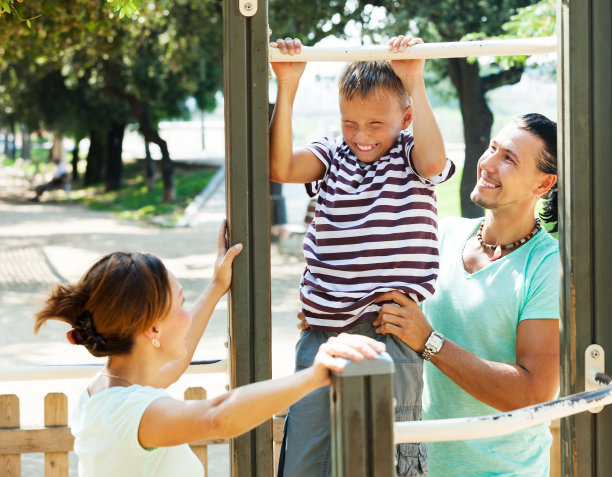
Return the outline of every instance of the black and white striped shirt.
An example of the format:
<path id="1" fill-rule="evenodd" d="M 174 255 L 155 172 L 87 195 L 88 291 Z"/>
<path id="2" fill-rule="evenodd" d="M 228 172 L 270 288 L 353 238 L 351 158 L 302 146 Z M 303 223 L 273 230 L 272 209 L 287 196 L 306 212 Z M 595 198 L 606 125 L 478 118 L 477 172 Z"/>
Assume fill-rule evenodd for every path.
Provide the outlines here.
<path id="1" fill-rule="evenodd" d="M 455 171 L 455 165 L 448 159 L 443 174 L 427 180 L 418 176 L 409 158 L 414 139 L 410 133 L 403 131 L 388 154 L 371 163 L 365 163 L 358 160 L 342 137 L 321 139 L 307 147 L 327 166 L 324 179 L 306 186 L 309 194 L 318 196 L 315 216 L 307 232 L 303 246 L 307 267 L 302 277 L 300 293 L 304 313 L 312 329 L 334 331 L 346 331 L 363 319 L 376 317 L 380 304 L 372 303 L 380 293 L 397 289 L 419 302 L 432 295 L 438 271 L 437 212 L 434 186 L 449 179 Z"/>

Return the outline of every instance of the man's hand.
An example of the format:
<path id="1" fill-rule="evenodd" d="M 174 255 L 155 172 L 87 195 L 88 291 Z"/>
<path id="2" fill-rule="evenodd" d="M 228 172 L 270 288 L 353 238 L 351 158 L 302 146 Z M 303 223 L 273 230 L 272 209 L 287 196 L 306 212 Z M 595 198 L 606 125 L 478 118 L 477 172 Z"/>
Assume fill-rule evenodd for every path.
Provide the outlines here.
<path id="1" fill-rule="evenodd" d="M 391 60 L 391 66 L 398 77 L 402 79 L 413 77 L 421 77 L 423 74 L 425 59 L 412 59 L 410 60 Z M 388 49 L 395 53 L 400 52 L 404 52 L 408 47 L 423 43 L 422 38 L 414 38 L 409 35 L 400 35 L 390 39 L 388 43 Z"/>
<path id="2" fill-rule="evenodd" d="M 376 331 L 381 334 L 392 334 L 396 336 L 408 346 L 415 351 L 420 353 L 424 350 L 425 344 L 430 334 L 434 331 L 424 315 L 418 304 L 399 291 L 392 291 L 380 295 L 375 302 L 393 301 L 394 303 L 382 305 L 381 309 L 378 316 L 373 323 L 377 328 Z"/>
<path id="3" fill-rule="evenodd" d="M 305 70 L 306 62 L 272 62 L 271 64 L 278 81 L 295 80 L 299 80 Z M 300 54 L 302 45 L 300 40 L 288 37 L 284 39 L 278 39 L 274 42 L 270 43 L 270 47 L 279 49 L 282 54 L 287 54 L 291 56 Z"/>

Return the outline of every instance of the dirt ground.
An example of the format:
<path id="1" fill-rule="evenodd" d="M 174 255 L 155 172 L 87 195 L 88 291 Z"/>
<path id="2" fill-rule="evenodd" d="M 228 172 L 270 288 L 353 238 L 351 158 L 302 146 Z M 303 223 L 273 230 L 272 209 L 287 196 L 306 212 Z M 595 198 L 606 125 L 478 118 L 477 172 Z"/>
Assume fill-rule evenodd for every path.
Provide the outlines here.
<path id="1" fill-rule="evenodd" d="M 30 183 L 0 168 L 0 368 L 48 364 L 69 364 L 102 362 L 90 356 L 82 347 L 70 345 L 64 336 L 69 326 L 59 322 L 50 323 L 35 337 L 32 331 L 33 316 L 55 283 L 75 281 L 101 254 L 117 250 L 145 251 L 158 255 L 183 284 L 186 304 L 193 303 L 210 279 L 215 252 L 217 230 L 225 212 L 223 186 L 218 189 L 189 228 L 165 228 L 117 220 L 111 213 L 89 210 L 77 204 L 56 200 L 52 194 L 39 203 L 27 201 L 32 195 Z M 299 308 L 298 284 L 304 265 L 301 257 L 294 253 L 279 253 L 278 246 L 272 245 L 272 281 L 273 377 L 289 374 L 293 371 L 294 346 L 299 336 L 295 316 Z M 43 397 L 49 392 L 65 392 L 71 402 L 86 382 L 82 380 L 55 380 L 34 382 L 0 381 L 0 394 L 17 394 L 20 399 L 22 427 L 42 424 Z M 219 304 L 196 352 L 195 359 L 213 359 L 226 356 L 224 343 L 227 337 L 227 303 L 224 298 Z M 170 388 L 179 397 L 188 386 L 205 386 L 210 396 L 223 392 L 228 379 L 225 374 L 186 376 Z M 216 477 L 229 475 L 227 446 L 212 446 L 209 451 L 210 475 Z M 22 475 L 32 477 L 43 475 L 42 455 L 30 454 L 22 458 Z M 283 244 L 283 252 L 297 252 L 300 242 Z M 76 475 L 76 459 L 71 456 L 71 475 Z"/>

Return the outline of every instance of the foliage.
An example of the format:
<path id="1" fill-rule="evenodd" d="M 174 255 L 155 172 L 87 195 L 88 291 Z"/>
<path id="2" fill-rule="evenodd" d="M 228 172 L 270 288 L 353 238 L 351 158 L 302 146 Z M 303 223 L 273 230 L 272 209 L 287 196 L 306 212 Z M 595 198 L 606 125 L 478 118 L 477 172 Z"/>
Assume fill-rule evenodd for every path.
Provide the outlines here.
<path id="1" fill-rule="evenodd" d="M 125 172 L 125 185 L 121 190 L 104 192 L 101 185 L 88 187 L 81 189 L 73 189 L 71 196 L 72 201 L 80 202 L 96 210 L 115 211 L 120 218 L 133 220 L 154 222 L 162 216 L 169 223 L 179 220 L 185 208 L 190 202 L 208 183 L 214 173 L 214 169 L 183 166 L 177 167 L 175 178 L 176 182 L 177 198 L 173 203 L 164 203 L 161 199 L 161 184 L 157 184 L 153 190 L 148 190 L 142 173 L 143 165 L 139 161 L 126 164 Z"/>

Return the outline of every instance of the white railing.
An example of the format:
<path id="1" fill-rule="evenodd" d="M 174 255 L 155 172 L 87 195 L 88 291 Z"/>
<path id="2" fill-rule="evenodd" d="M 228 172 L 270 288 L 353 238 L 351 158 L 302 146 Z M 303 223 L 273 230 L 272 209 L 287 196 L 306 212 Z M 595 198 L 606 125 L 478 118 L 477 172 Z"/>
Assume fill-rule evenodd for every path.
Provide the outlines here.
<path id="1" fill-rule="evenodd" d="M 48 380 L 73 379 L 82 379 L 91 377 L 101 370 L 105 364 L 81 364 L 77 365 L 54 365 L 24 366 L 4 368 L 0 368 L 0 382 L 7 381 L 25 381 Z M 228 373 L 227 359 L 218 359 L 220 360 L 193 361 L 184 373 L 188 374 Z"/>
<path id="2" fill-rule="evenodd" d="M 269 58 L 271 62 L 341 62 L 401 59 L 417 59 L 452 58 L 486 56 L 510 56 L 552 53 L 556 52 L 557 46 L 556 36 L 525 39 L 513 39 L 430 43 L 420 44 L 407 48 L 405 52 L 394 53 L 389 51 L 386 45 L 380 46 L 332 46 L 302 47 L 301 53 L 292 56 L 281 54 L 277 48 L 269 48 Z"/>
<path id="3" fill-rule="evenodd" d="M 493 437 L 507 434 L 564 417 L 595 409 L 612 403 L 612 388 L 609 377 L 600 373 L 598 382 L 608 384 L 597 389 L 576 394 L 545 403 L 519 409 L 510 412 L 486 416 L 425 421 L 418 421 L 395 423 L 395 443 L 454 441 Z"/>

